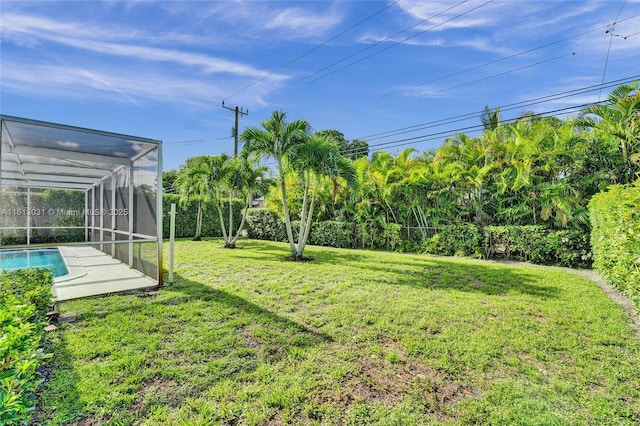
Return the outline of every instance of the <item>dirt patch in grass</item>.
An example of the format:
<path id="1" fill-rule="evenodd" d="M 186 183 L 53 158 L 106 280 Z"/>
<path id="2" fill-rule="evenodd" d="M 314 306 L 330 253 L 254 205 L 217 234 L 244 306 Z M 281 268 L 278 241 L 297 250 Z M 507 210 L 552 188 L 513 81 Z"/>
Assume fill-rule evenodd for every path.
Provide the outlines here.
<path id="1" fill-rule="evenodd" d="M 250 332 L 244 331 L 239 336 L 242 342 L 243 346 L 244 346 L 250 349 L 261 350 L 264 346 L 264 344 L 253 337 L 253 336 Z"/>
<path id="2" fill-rule="evenodd" d="M 369 400 L 379 400 L 385 403 L 395 403 L 400 401 L 407 395 L 414 392 L 418 392 L 427 405 L 437 410 L 442 404 L 452 402 L 463 395 L 463 387 L 457 383 L 445 377 L 435 369 L 429 368 L 417 362 L 400 362 L 394 363 L 374 357 L 365 357 L 362 361 L 362 373 L 368 386 Z"/>
<path id="3" fill-rule="evenodd" d="M 423 402 L 425 411 L 441 418 L 447 417 L 449 411 L 446 407 L 467 396 L 471 396 L 472 392 L 469 387 L 463 385 L 445 376 L 442 372 L 429 367 L 414 359 L 407 357 L 406 352 L 400 343 L 390 339 L 381 338 L 382 354 L 363 355 L 358 361 L 360 365 L 343 378 L 339 387 L 321 397 L 325 401 L 316 401 L 323 403 L 327 402 L 341 410 L 346 410 L 352 403 L 381 403 L 387 406 L 392 406 L 407 400 L 407 398 L 418 399 Z"/>
<path id="4" fill-rule="evenodd" d="M 162 405 L 174 407 L 178 407 L 188 393 L 183 390 L 178 390 L 176 384 L 171 381 L 161 379 L 157 379 L 144 385 L 137 393 L 137 397 L 130 410 L 132 412 L 137 412 L 140 418 L 144 418 L 148 413 L 150 407 L 156 405 Z"/>
<path id="5" fill-rule="evenodd" d="M 288 261 L 299 262 L 297 261 L 303 262 L 307 262 L 315 260 L 315 258 L 310 256 L 309 257 L 305 256 L 299 257 L 291 256 L 287 256 L 282 258 L 283 261 Z"/>

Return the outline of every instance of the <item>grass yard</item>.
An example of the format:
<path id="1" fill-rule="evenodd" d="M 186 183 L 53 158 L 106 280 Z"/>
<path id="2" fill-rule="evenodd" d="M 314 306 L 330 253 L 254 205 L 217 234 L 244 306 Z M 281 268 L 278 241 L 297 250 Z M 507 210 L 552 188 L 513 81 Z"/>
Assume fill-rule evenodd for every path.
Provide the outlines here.
<path id="1" fill-rule="evenodd" d="M 557 269 L 513 266 L 469 260 L 433 258 L 427 256 L 308 247 L 312 262 L 285 262 L 288 245 L 261 241 L 239 241 L 239 249 L 227 250 L 217 241 L 182 241 L 176 244 L 176 284 L 150 294 L 118 295 L 61 303 L 61 312 L 78 314 L 75 322 L 61 325 L 59 331 L 49 335 L 49 350 L 54 353 L 40 399 L 37 424 L 188 425 L 237 424 L 379 424 L 630 425 L 640 425 L 640 341 L 635 337 L 628 314 L 606 296 L 595 283 Z"/>

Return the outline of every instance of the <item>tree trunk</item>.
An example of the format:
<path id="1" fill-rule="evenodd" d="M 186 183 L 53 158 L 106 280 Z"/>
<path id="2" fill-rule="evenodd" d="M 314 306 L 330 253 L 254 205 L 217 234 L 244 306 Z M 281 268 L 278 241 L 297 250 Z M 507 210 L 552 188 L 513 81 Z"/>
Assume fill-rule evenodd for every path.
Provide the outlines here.
<path id="1" fill-rule="evenodd" d="M 296 257 L 301 257 L 304 243 L 303 242 L 304 232 L 307 219 L 307 208 L 309 189 L 309 181 L 310 177 L 308 171 L 305 175 L 305 185 L 302 206 L 300 223 L 300 227 L 298 237 L 298 248 L 296 252 Z"/>
<path id="2" fill-rule="evenodd" d="M 298 251 L 298 257 L 302 258 L 304 250 L 306 246 L 310 232 L 310 230 L 312 223 L 313 212 L 315 203 L 315 195 L 317 188 L 317 184 L 314 190 L 314 195 L 312 195 L 308 213 L 308 217 L 305 226 L 304 230 L 301 229 L 301 236 L 299 237 L 300 241 Z"/>
<path id="3" fill-rule="evenodd" d="M 241 221 L 237 231 L 231 242 L 230 241 L 231 246 L 235 247 L 235 244 L 241 232 L 244 225 L 248 210 L 251 204 L 251 201 L 253 197 L 253 193 L 249 190 L 246 202 L 242 215 Z"/>
<path id="4" fill-rule="evenodd" d="M 216 206 L 218 211 L 221 229 L 223 235 L 224 243 L 225 241 L 225 246 L 228 244 L 229 240 L 227 234 L 225 225 L 224 220 L 221 204 L 219 200 L 220 199 L 216 200 Z"/>
<path id="5" fill-rule="evenodd" d="M 198 208 L 196 222 L 196 231 L 195 235 L 194 240 L 199 241 L 201 238 L 202 218 L 203 214 L 202 212 L 203 208 L 201 199 L 198 202 Z"/>
<path id="6" fill-rule="evenodd" d="M 278 158 L 278 162 L 277 166 L 278 170 L 279 181 L 283 203 L 283 211 L 285 218 L 285 226 L 292 256 L 296 256 L 296 249 L 292 231 L 290 214 L 287 202 L 286 186 L 285 181 L 285 177 L 283 173 L 282 160 Z"/>
<path id="7" fill-rule="evenodd" d="M 233 200 L 235 195 L 235 191 L 231 190 L 230 192 L 229 190 L 229 202 L 228 200 L 229 208 L 229 220 L 228 233 L 228 237 L 225 242 L 225 246 L 229 245 L 231 240 L 233 237 Z"/>

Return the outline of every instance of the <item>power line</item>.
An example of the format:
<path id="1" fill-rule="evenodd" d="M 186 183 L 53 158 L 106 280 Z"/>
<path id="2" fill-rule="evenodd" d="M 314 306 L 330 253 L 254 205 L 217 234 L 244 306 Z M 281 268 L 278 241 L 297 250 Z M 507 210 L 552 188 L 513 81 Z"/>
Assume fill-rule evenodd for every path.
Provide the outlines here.
<path id="1" fill-rule="evenodd" d="M 453 129 L 449 129 L 445 131 L 426 134 L 408 138 L 401 139 L 370 145 L 369 148 L 375 148 L 371 151 L 377 151 L 385 149 L 415 144 L 439 139 L 447 135 L 453 135 L 467 131 L 482 130 L 484 127 L 483 123 L 478 125 L 470 126 Z M 559 115 L 564 115 L 582 110 L 585 106 L 601 104 L 607 101 L 596 101 L 598 102 L 587 103 L 564 108 L 537 113 L 534 115 L 538 117 L 553 116 L 562 113 Z M 509 124 L 514 123 L 521 119 L 520 117 L 501 121 L 501 124 Z"/>
<path id="2" fill-rule="evenodd" d="M 612 87 L 632 81 L 636 79 L 640 78 L 639 74 L 621 79 L 613 80 L 606 83 L 604 85 L 600 84 L 579 88 L 526 100 L 500 106 L 496 107 L 502 111 L 506 111 L 557 100 L 586 93 L 604 88 Z M 478 111 L 459 115 L 447 118 L 426 122 L 391 130 L 359 137 L 355 139 L 372 140 L 393 136 L 404 133 L 409 133 L 427 128 L 440 126 L 479 117 L 484 111 Z"/>
<path id="3" fill-rule="evenodd" d="M 601 26 L 576 34 L 548 43 L 522 51 L 494 60 L 481 64 L 437 78 L 417 84 L 413 86 L 414 89 L 421 86 L 439 81 L 475 70 L 526 54 L 552 46 L 580 36 L 581 36 L 610 27 L 606 24 L 605 26 Z M 384 95 L 381 97 L 386 97 L 405 92 L 407 90 L 396 90 L 398 91 L 391 92 Z M 640 14 L 636 14 L 619 21 L 619 23 L 638 17 Z M 636 35 L 637 34 L 632 34 L 626 38 Z"/>
<path id="4" fill-rule="evenodd" d="M 624 0 L 622 5 L 618 12 L 618 13 L 614 21 L 609 30 L 606 31 L 605 34 L 608 33 L 610 34 L 609 43 L 605 60 L 604 68 L 602 76 L 602 82 L 604 82 L 605 77 L 612 44 L 614 33 L 615 26 L 626 4 L 627 0 Z M 599 100 L 601 97 L 601 90 L 599 94 Z"/>
<path id="5" fill-rule="evenodd" d="M 454 89 L 466 86 L 490 79 L 508 74 L 519 71 L 556 60 L 569 56 L 575 56 L 575 52 L 572 52 L 545 60 L 506 71 L 461 84 L 447 88 L 443 89 L 421 96 L 421 97 L 425 97 L 448 91 Z"/>
<path id="6" fill-rule="evenodd" d="M 441 26 L 447 23 L 463 16 L 484 6 L 493 2 L 495 0 L 490 0 L 464 12 L 446 20 L 429 28 L 425 30 L 415 34 L 402 40 L 394 43 L 386 47 L 348 64 L 345 66 L 337 70 L 335 70 L 309 82 L 309 84 L 313 83 L 317 81 L 335 73 L 341 70 L 349 67 L 356 64 L 405 42 L 409 40 Z M 455 8 L 460 4 L 467 2 L 464 1 L 454 6 Z M 452 9 L 452 7 L 440 13 L 441 14 L 447 11 Z M 433 16 L 435 17 L 440 14 Z"/>
<path id="7" fill-rule="evenodd" d="M 289 66 L 324 46 L 360 25 L 364 23 L 393 6 L 397 4 L 401 0 L 396 0 L 383 8 L 370 15 L 353 25 L 318 45 L 309 50 L 264 76 L 239 90 L 227 97 L 226 99 L 229 99 L 241 93 L 259 83 L 272 75 L 276 72 L 281 70 Z"/>
<path id="8" fill-rule="evenodd" d="M 452 6 L 436 14 L 424 19 L 417 23 L 372 44 L 351 54 L 300 79 L 294 81 L 282 87 L 271 93 L 273 94 L 285 89 L 295 84 L 299 83 L 324 71 L 353 57 L 358 55 L 361 53 L 373 48 L 382 43 L 413 28 L 450 10 L 469 1 L 470 0 L 463 0 L 463 1 Z"/>
<path id="9" fill-rule="evenodd" d="M 391 148 L 414 145 L 418 143 L 427 142 L 441 139 L 445 136 L 452 136 L 464 132 L 483 130 L 484 124 L 478 124 L 470 126 L 460 127 L 443 131 L 390 141 L 369 145 L 369 152 L 375 152 L 385 150 Z M 565 115 L 580 111 L 586 106 L 606 103 L 606 101 L 599 101 L 588 103 L 552 110 L 536 113 L 534 117 L 546 117 L 560 115 Z M 521 120 L 520 116 L 512 119 L 502 120 L 499 124 L 511 124 Z M 359 148 L 343 150 L 343 154 L 348 154 L 359 151 Z M 264 165 L 275 165 L 275 163 L 265 162 Z"/>

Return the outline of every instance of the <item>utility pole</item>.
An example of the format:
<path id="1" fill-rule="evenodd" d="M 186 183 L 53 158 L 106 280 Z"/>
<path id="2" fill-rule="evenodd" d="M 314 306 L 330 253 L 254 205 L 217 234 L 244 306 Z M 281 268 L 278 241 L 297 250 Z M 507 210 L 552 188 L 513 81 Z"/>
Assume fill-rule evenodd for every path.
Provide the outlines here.
<path id="1" fill-rule="evenodd" d="M 236 158 L 238 154 L 238 126 L 239 116 L 243 116 L 248 115 L 248 110 L 245 111 L 237 106 L 233 108 L 225 106 L 224 99 L 222 102 L 222 107 L 235 113 L 235 123 L 234 127 L 232 131 L 234 139 L 234 158 Z"/>

